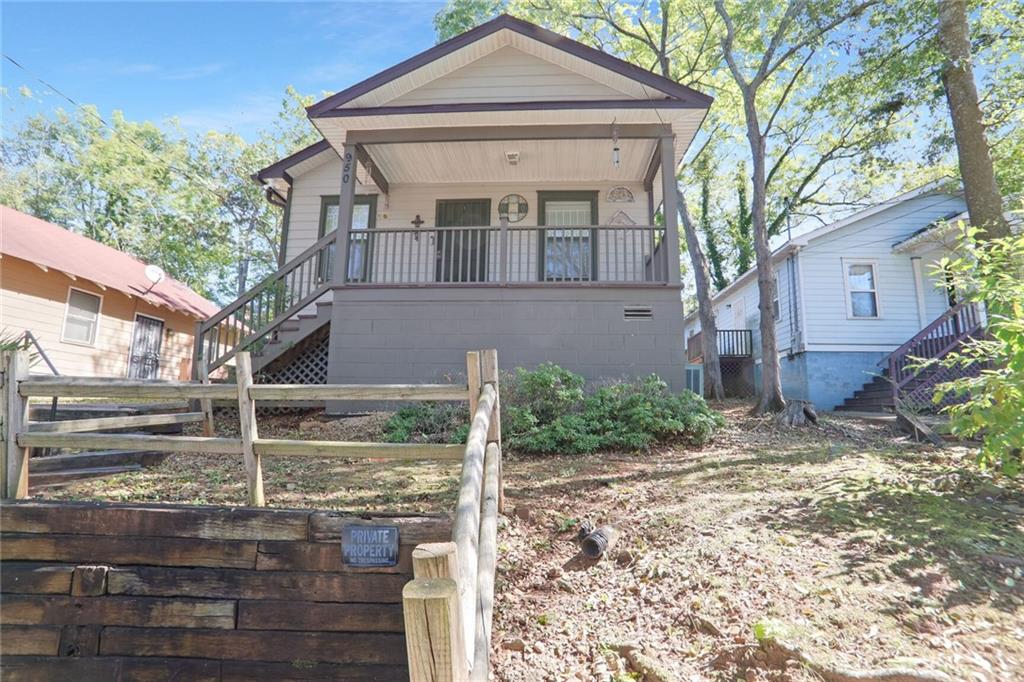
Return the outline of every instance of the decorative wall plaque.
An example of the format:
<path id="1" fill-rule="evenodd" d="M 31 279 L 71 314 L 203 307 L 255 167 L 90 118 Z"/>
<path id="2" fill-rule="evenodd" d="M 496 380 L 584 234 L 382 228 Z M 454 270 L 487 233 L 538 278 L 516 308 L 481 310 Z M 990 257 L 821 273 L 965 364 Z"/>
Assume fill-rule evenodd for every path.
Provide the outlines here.
<path id="1" fill-rule="evenodd" d="M 632 191 L 627 186 L 617 186 L 609 189 L 607 196 L 607 201 L 610 203 L 631 203 L 635 201 Z"/>
<path id="2" fill-rule="evenodd" d="M 618 210 L 607 223 L 612 226 L 628 226 L 637 224 L 624 210 Z"/>
<path id="3" fill-rule="evenodd" d="M 342 562 L 345 566 L 358 567 L 386 567 L 395 566 L 398 562 L 399 540 L 398 526 L 385 525 L 347 524 L 342 527 Z"/>
<path id="4" fill-rule="evenodd" d="M 526 200 L 523 196 L 516 194 L 508 194 L 499 201 L 499 218 L 507 219 L 508 223 L 515 223 L 524 219 L 528 212 L 528 204 Z"/>

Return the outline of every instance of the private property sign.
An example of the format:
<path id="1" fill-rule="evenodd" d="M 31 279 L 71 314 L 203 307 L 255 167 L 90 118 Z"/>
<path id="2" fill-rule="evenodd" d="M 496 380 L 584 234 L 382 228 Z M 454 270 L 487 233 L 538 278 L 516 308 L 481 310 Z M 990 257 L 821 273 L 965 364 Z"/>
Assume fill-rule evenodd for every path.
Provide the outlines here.
<path id="1" fill-rule="evenodd" d="M 352 567 L 387 567 L 394 566 L 398 563 L 399 535 L 398 527 L 393 525 L 375 525 L 349 524 L 342 527 L 342 561 L 344 565 Z"/>

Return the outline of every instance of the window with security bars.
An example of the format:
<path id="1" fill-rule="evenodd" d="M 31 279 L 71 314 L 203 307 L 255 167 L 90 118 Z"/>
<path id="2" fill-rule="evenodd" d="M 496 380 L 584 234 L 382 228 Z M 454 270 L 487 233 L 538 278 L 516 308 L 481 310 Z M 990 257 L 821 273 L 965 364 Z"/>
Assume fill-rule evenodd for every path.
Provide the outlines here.
<path id="1" fill-rule="evenodd" d="M 588 281 L 594 279 L 593 274 L 594 251 L 591 229 L 546 229 L 544 249 L 544 279 L 551 281 Z M 545 206 L 545 225 L 551 227 L 565 226 L 570 227 L 589 225 L 591 221 L 591 203 L 587 201 L 546 201 Z"/>

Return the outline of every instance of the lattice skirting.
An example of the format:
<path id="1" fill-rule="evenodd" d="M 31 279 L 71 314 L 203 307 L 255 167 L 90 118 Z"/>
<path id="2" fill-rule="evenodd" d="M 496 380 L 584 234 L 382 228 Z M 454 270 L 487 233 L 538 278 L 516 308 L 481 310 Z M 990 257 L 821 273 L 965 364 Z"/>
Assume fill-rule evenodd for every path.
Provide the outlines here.
<path id="1" fill-rule="evenodd" d="M 255 383 L 268 384 L 326 384 L 328 375 L 328 354 L 330 325 L 326 325 L 321 329 L 315 332 L 261 370 L 254 377 Z M 307 411 L 309 406 L 300 405 L 282 406 L 261 405 L 257 402 L 257 407 L 261 413 L 278 414 Z"/>
<path id="2" fill-rule="evenodd" d="M 304 340 L 260 371 L 255 378 L 256 383 L 275 384 L 327 384 L 329 333 L 329 325 L 325 327 Z"/>
<path id="3" fill-rule="evenodd" d="M 978 377 L 982 368 L 982 364 L 976 364 L 966 368 L 957 366 L 951 367 L 940 367 L 929 370 L 928 375 L 910 390 L 901 390 L 899 396 L 901 403 L 908 408 L 914 411 L 923 412 L 933 411 L 937 412 L 943 407 L 965 401 L 963 396 L 958 397 L 947 393 L 939 404 L 933 402 L 935 387 L 939 384 L 965 377 Z"/>

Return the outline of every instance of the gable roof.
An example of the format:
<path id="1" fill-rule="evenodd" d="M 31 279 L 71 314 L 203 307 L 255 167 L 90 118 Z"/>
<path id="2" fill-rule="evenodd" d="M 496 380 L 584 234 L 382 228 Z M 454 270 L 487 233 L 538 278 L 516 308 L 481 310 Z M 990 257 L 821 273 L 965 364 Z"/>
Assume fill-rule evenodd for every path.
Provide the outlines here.
<path id="1" fill-rule="evenodd" d="M 532 23 L 502 13 L 496 18 L 454 37 L 308 107 L 307 112 L 311 119 L 342 114 L 337 110 L 355 99 L 471 44 L 503 30 L 508 30 L 539 42 L 629 79 L 651 87 L 663 95 L 664 99 L 653 100 L 660 106 L 675 106 L 704 109 L 710 106 L 714 98 L 613 56 Z M 637 100 L 642 106 L 643 100 Z"/>
<path id="2" fill-rule="evenodd" d="M 45 270 L 53 269 L 75 278 L 88 280 L 103 289 L 108 288 L 139 298 L 151 304 L 173 310 L 197 319 L 205 319 L 219 312 L 219 307 L 175 279 L 167 277 L 153 287 L 144 273 L 145 263 L 127 254 L 61 227 L 5 206 L 0 206 L 0 254 L 30 262 Z"/>

